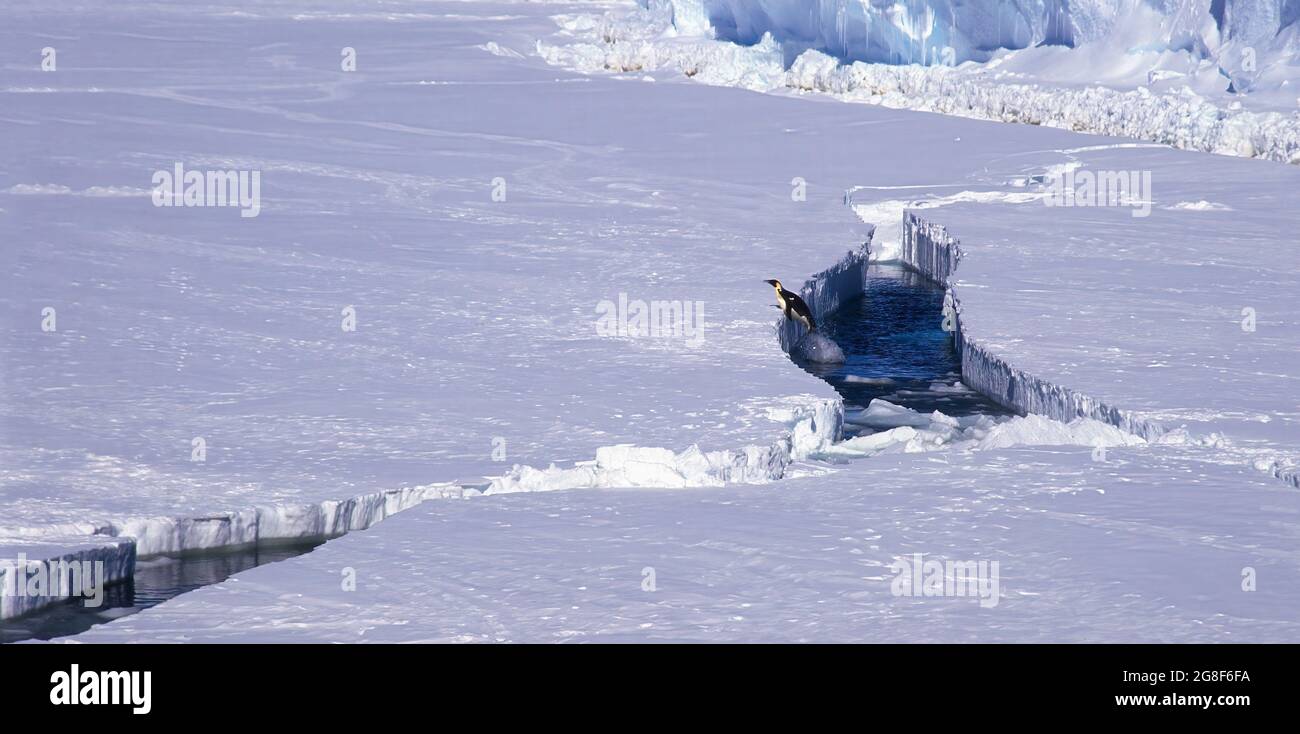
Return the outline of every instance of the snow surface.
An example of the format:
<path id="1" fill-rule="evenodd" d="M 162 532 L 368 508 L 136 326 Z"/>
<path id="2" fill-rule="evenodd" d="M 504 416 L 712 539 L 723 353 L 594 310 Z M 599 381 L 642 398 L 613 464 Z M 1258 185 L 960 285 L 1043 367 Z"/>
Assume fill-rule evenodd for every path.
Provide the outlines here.
<path id="1" fill-rule="evenodd" d="M 33 532 L 140 533 L 142 555 L 333 528 L 340 503 L 383 508 L 385 493 L 484 481 L 518 464 L 582 461 L 615 444 L 742 451 L 786 441 L 800 418 L 831 407 L 834 390 L 794 369 L 774 344 L 768 277 L 799 278 L 824 268 L 867 237 L 833 198 L 803 203 L 815 222 L 793 220 L 789 180 L 807 158 L 808 146 L 758 160 L 745 147 L 703 155 L 693 114 L 712 93 L 634 96 L 619 110 L 596 105 L 618 82 L 601 83 L 472 48 L 493 41 L 521 50 L 555 27 L 544 14 L 519 15 L 517 6 L 430 4 L 415 16 L 328 14 L 331 4 L 285 2 L 233 14 L 224 6 L 116 4 L 93 17 L 62 3 L 16 8 L 4 31 L 7 47 L 43 46 L 52 34 L 82 38 L 53 73 L 11 63 L 1 191 L 3 242 L 13 264 L 3 276 L 3 397 L 0 401 L 1 535 Z M 147 197 L 71 197 L 93 186 L 149 188 L 151 173 L 184 164 L 261 170 L 265 202 L 258 218 L 242 218 L 229 209 L 157 209 Z M 702 302 L 703 340 L 600 337 L 597 305 L 624 293 L 633 299 Z M 795 104 L 768 121 L 763 100 L 736 97 L 735 116 L 752 117 L 755 139 L 779 140 L 800 115 Z M 339 71 L 339 48 L 370 42 L 353 75 Z M 165 38 L 189 37 L 199 24 L 215 29 L 200 46 L 177 47 Z M 57 309 L 57 332 L 39 329 L 45 307 Z M 206 441 L 206 462 L 192 462 L 194 438 Z M 347 306 L 358 315 L 354 333 L 340 327 Z M 508 185 L 505 203 L 491 200 L 497 177 Z M 630 150 L 625 143 L 653 132 L 654 144 Z M 592 126 L 574 126 L 593 112 L 608 115 Z M 773 407 L 791 413 L 789 422 L 768 420 Z"/>
<path id="2" fill-rule="evenodd" d="M 290 561 L 262 566 L 71 639 L 89 643 L 156 642 L 838 642 L 1294 642 L 1300 634 L 1296 490 L 1249 469 L 1206 462 L 1194 451 L 1114 449 L 1099 463 L 1082 447 L 965 453 L 881 456 L 853 463 L 842 472 L 764 486 L 552 492 L 427 503 L 371 531 L 347 536 Z M 1001 596 L 996 606 L 983 608 L 975 598 L 893 596 L 891 563 L 918 552 L 926 559 L 999 561 Z M 1244 566 L 1256 571 L 1257 591 L 1242 591 Z M 1260 507 L 1290 507 L 1261 522 Z M 344 591 L 344 578 L 355 579 L 356 591 Z"/>
<path id="3" fill-rule="evenodd" d="M 385 7 L 282 0 L 255 7 L 116 4 L 89 17 L 75 4 L 18 5 L 0 36 L 6 48 L 65 46 L 57 73 L 6 58 L 0 238 L 11 261 L 0 291 L 0 537 L 131 536 L 144 554 L 361 529 L 406 508 L 384 524 L 93 630 L 84 639 L 311 639 L 453 639 L 553 639 L 599 633 L 661 639 L 1295 640 L 1298 493 L 1269 474 L 1293 478 L 1300 399 L 1294 374 L 1297 168 L 1067 132 L 684 83 L 685 75 L 589 74 L 580 35 L 600 31 L 586 7 L 454 2 Z M 1036 384 L 1040 391 L 999 394 L 1013 406 L 1033 396 L 1041 414 L 985 424 L 876 406 L 847 417 L 831 389 L 785 357 L 799 332 L 777 318 L 765 278 L 783 278 L 821 315 L 859 291 L 871 226 L 871 257 L 901 257 L 952 282 L 964 343 L 981 350 L 969 377 L 985 388 Z M 1010 596 L 991 611 L 965 599 L 896 599 L 880 569 L 909 552 L 1004 560 Z M 264 203 L 254 219 L 228 209 L 154 209 L 146 195 L 152 171 L 185 165 L 261 170 Z M 1043 187 L 1054 175 L 1103 168 L 1153 172 L 1151 216 L 1135 219 L 1132 207 L 1048 208 Z M 627 298 L 703 303 L 703 339 L 601 336 L 598 307 Z M 694 66 L 697 78 L 760 90 L 787 73 L 774 40 L 748 48 L 709 39 L 708 52 L 735 62 Z M 642 621 L 641 570 L 673 558 L 685 592 Z M 837 444 L 843 420 L 877 420 L 879 432 Z M 358 570 L 364 594 L 333 599 L 343 568 Z M 358 49 L 358 72 L 339 72 L 339 48 Z M 57 307 L 58 331 L 40 331 L 42 308 Z M 1259 570 L 1259 591 L 1241 591 L 1244 568 Z M 1257 309 L 1258 330 L 1241 331 L 1242 308 Z M 194 437 L 206 439 L 207 461 L 191 462 Z M 356 308 L 357 331 L 339 328 L 346 307 Z M 633 578 L 594 584 L 626 566 Z"/>

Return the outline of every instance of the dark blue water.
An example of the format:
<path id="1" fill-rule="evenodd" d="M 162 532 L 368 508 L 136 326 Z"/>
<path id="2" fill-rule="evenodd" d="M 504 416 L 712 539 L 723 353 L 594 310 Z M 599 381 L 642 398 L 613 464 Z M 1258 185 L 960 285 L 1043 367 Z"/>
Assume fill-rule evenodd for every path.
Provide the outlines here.
<path id="1" fill-rule="evenodd" d="M 847 358 L 844 364 L 828 365 L 797 361 L 800 366 L 830 383 L 841 395 L 848 411 L 865 408 L 876 397 L 925 413 L 937 410 L 954 417 L 979 414 L 1004 415 L 1009 411 L 961 383 L 961 364 L 951 333 L 942 329 L 944 289 L 903 265 L 875 263 L 868 268 L 864 295 L 821 321 L 820 330 L 839 345 Z"/>
<path id="2" fill-rule="evenodd" d="M 28 640 L 45 640 L 81 633 L 93 627 L 149 608 L 181 594 L 211 584 L 223 581 L 233 574 L 261 565 L 291 558 L 310 551 L 325 541 L 315 540 L 297 544 L 189 554 L 178 557 L 155 557 L 138 561 L 135 574 L 130 580 L 105 588 L 103 605 L 96 608 L 86 608 L 79 599 L 63 602 L 15 619 L 0 621 L 0 644 Z"/>

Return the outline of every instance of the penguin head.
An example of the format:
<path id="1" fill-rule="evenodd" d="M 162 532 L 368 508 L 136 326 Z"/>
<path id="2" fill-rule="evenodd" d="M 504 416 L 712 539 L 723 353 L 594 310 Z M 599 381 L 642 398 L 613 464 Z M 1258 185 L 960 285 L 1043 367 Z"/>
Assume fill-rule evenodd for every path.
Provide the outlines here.
<path id="1" fill-rule="evenodd" d="M 764 281 L 778 290 L 782 288 L 780 281 L 775 279 L 771 279 Z"/>

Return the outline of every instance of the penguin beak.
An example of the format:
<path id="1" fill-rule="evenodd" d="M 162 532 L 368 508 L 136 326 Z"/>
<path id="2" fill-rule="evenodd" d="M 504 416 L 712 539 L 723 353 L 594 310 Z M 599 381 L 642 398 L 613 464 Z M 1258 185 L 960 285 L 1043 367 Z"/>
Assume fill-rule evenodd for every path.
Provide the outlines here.
<path id="1" fill-rule="evenodd" d="M 774 287 L 777 281 L 773 280 L 765 280 L 764 282 L 769 285 Z"/>

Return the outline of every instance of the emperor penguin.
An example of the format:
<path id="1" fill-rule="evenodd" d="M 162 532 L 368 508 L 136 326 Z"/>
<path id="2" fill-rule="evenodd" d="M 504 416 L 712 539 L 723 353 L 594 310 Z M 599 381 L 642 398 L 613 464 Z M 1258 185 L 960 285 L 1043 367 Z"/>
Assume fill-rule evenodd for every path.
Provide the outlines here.
<path id="1" fill-rule="evenodd" d="M 764 282 L 774 287 L 779 308 L 787 318 L 801 323 L 810 331 L 816 331 L 816 325 L 810 309 L 800 296 L 783 288 L 779 280 L 772 279 Z"/>

